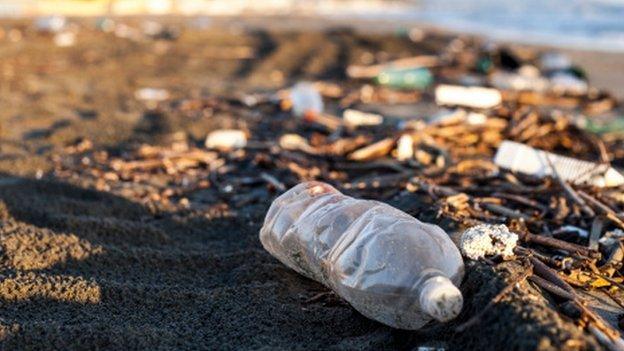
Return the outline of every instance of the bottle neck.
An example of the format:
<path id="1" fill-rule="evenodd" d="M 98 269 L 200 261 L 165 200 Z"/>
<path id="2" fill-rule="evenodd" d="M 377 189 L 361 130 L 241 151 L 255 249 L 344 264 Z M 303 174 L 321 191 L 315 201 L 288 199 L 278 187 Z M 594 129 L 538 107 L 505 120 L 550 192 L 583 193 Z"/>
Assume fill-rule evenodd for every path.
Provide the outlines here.
<path id="1" fill-rule="evenodd" d="M 421 310 L 431 317 L 441 322 L 445 322 L 454 318 L 460 313 L 463 306 L 463 297 L 460 290 L 452 283 L 450 279 L 442 274 L 442 272 L 435 270 L 427 270 L 422 276 L 417 283 L 417 292 L 418 300 Z"/>

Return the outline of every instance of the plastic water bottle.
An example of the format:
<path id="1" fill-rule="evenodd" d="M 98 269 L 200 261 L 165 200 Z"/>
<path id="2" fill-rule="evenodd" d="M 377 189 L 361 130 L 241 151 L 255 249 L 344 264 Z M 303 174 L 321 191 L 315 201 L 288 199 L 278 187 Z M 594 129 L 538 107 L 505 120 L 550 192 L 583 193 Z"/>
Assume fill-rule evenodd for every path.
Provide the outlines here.
<path id="1" fill-rule="evenodd" d="M 319 182 L 306 182 L 293 187 L 274 201 L 267 214 L 259 236 L 264 248 L 283 263 L 294 270 L 331 288 L 362 314 L 392 327 L 411 330 L 418 329 L 431 320 L 446 321 L 458 316 L 463 304 L 463 298 L 457 287 L 463 277 L 464 265 L 459 251 L 444 231 L 437 226 L 423 223 L 401 211 L 381 202 L 357 199 L 344 195 L 330 185 Z"/>

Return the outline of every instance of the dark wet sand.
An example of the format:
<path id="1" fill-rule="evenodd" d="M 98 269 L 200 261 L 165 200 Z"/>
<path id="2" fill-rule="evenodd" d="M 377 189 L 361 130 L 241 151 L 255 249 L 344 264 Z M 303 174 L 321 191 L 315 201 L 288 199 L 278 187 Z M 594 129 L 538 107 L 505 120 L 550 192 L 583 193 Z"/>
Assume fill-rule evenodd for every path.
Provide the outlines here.
<path id="1" fill-rule="evenodd" d="M 431 325 L 419 332 L 397 331 L 362 317 L 333 294 L 311 299 L 327 289 L 292 272 L 263 251 L 256 237 L 271 198 L 226 214 L 183 216 L 154 210 L 132 198 L 81 188 L 81 179 L 55 179 L 51 170 L 53 157 L 63 157 L 63 147 L 85 137 L 93 141 L 95 148 L 115 153 L 134 143 L 166 144 L 173 133 L 183 131 L 199 146 L 207 131 L 221 126 L 254 128 L 255 120 L 225 113 L 197 119 L 175 114 L 154 117 L 132 96 L 137 87 L 167 87 L 175 98 L 199 97 L 209 92 L 223 93 L 237 89 L 254 90 L 280 87 L 302 78 L 317 79 L 340 77 L 347 63 L 357 62 L 364 51 L 385 51 L 396 57 L 436 52 L 446 41 L 441 37 L 417 46 L 395 36 L 354 34 L 348 31 L 289 33 L 258 30 L 247 32 L 238 27 L 228 30 L 186 31 L 178 42 L 133 42 L 94 32 L 79 36 L 77 47 L 61 49 L 51 46 L 50 38 L 27 32 L 20 43 L 0 42 L 0 124 L 0 215 L 1 277 L 0 286 L 0 349 L 342 349 L 414 349 L 422 345 L 438 345 L 454 350 L 598 349 L 596 341 L 548 308 L 545 300 L 515 292 L 486 314 L 482 322 L 462 333 L 454 333 L 452 328 L 475 313 L 505 285 L 502 275 L 483 265 L 470 266 L 463 288 L 468 303 L 459 320 L 449 325 Z M 219 60 L 208 58 L 223 45 L 251 46 L 256 54 L 255 60 Z M 617 84 L 589 54 L 574 57 L 592 62 L 586 67 L 597 84 Z M 392 204 L 421 218 L 428 211 L 414 201 Z M 44 175 L 42 180 L 33 179 L 37 173 Z"/>

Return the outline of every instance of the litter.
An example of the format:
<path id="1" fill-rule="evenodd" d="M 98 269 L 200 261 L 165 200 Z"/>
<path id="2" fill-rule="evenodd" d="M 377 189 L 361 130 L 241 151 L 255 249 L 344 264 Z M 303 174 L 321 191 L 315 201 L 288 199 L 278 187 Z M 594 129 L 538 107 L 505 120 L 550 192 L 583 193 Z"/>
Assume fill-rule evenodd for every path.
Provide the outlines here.
<path id="1" fill-rule="evenodd" d="M 207 137 L 205 142 L 205 146 L 210 149 L 216 149 L 226 151 L 234 149 L 243 148 L 247 145 L 247 136 L 242 130 L 226 129 L 221 130 L 217 130 L 209 133 Z"/>
<path id="2" fill-rule="evenodd" d="M 540 76 L 538 69 L 526 69 L 524 66 L 525 69 L 523 73 L 497 72 L 491 75 L 490 80 L 491 85 L 498 89 L 504 90 L 525 91 L 546 92 L 550 87 L 550 83 L 548 79 Z"/>
<path id="3" fill-rule="evenodd" d="M 438 105 L 462 106 L 476 108 L 485 109 L 494 107 L 498 105 L 502 102 L 502 97 L 499 91 L 495 89 L 480 87 L 467 87 L 447 85 L 439 85 L 435 90 L 435 100 Z"/>
<path id="4" fill-rule="evenodd" d="M 439 63 L 439 57 L 427 55 L 418 56 L 399 59 L 385 63 L 367 66 L 352 65 L 347 67 L 347 74 L 350 78 L 359 79 L 372 79 L 377 77 L 385 71 L 407 69 L 416 69 L 432 67 Z"/>
<path id="5" fill-rule="evenodd" d="M 290 90 L 290 98 L 292 105 L 292 109 L 295 116 L 302 117 L 308 114 L 317 115 L 323 113 L 324 105 L 321 95 L 311 82 L 299 82 Z"/>
<path id="6" fill-rule="evenodd" d="M 500 146 L 495 156 L 494 161 L 499 167 L 505 168 L 515 172 L 523 173 L 537 177 L 555 176 L 558 175 L 561 179 L 577 184 L 587 183 L 593 185 L 601 187 L 612 187 L 624 184 L 624 176 L 619 172 L 613 168 L 605 164 L 599 164 L 558 155 L 532 148 L 526 145 L 510 141 L 504 141 Z"/>
<path id="7" fill-rule="evenodd" d="M 589 87 L 586 81 L 580 79 L 574 75 L 566 72 L 556 72 L 551 76 L 550 81 L 550 89 L 554 92 L 560 94 L 583 95 L 587 94 Z"/>
<path id="8" fill-rule="evenodd" d="M 65 32 L 60 32 L 54 35 L 54 36 L 53 40 L 56 46 L 61 47 L 70 47 L 74 45 L 76 41 L 76 35 L 74 32 L 68 31 L 63 31 Z"/>
<path id="9" fill-rule="evenodd" d="M 346 124 L 347 125 L 352 127 L 367 126 L 373 126 L 377 125 L 382 124 L 384 119 L 382 115 L 371 113 L 363 112 L 358 110 L 350 109 L 346 109 L 343 113 L 343 118 Z"/>
<path id="10" fill-rule="evenodd" d="M 135 96 L 136 100 L 161 102 L 169 99 L 170 95 L 168 91 L 164 89 L 150 88 L 142 88 L 135 91 Z"/>
<path id="11" fill-rule="evenodd" d="M 510 257 L 514 255 L 513 250 L 518 242 L 518 235 L 510 232 L 506 225 L 501 225 L 481 224 L 467 229 L 462 235 L 460 239 L 460 248 L 463 254 L 470 259 L 477 260 L 486 256 L 496 255 L 500 255 L 504 257 Z"/>
<path id="12" fill-rule="evenodd" d="M 433 83 L 433 77 L 430 71 L 426 68 L 390 68 L 382 71 L 374 78 L 374 82 L 379 85 L 397 89 L 414 90 L 424 90 Z"/>
<path id="13" fill-rule="evenodd" d="M 555 52 L 546 52 L 540 56 L 540 66 L 543 71 L 553 71 L 566 70 L 572 68 L 572 63 L 569 57 L 561 53 Z"/>
<path id="14" fill-rule="evenodd" d="M 286 150 L 297 150 L 302 151 L 309 154 L 316 154 L 317 150 L 310 145 L 307 140 L 299 135 L 295 134 L 287 134 L 280 137 L 279 142 L 280 147 Z"/>
<path id="15" fill-rule="evenodd" d="M 462 294 L 456 286 L 461 282 L 464 266 L 460 253 L 447 234 L 437 226 L 423 223 L 401 211 L 381 202 L 355 199 L 344 195 L 329 185 L 321 182 L 306 182 L 293 187 L 274 201 L 267 214 L 259 237 L 265 249 L 284 264 L 305 276 L 320 282 L 331 288 L 365 316 L 396 328 L 417 330 L 432 319 L 445 322 L 455 318 L 461 310 L 463 303 Z"/>
<path id="16" fill-rule="evenodd" d="M 37 30 L 41 32 L 52 33 L 60 32 L 62 30 L 67 26 L 68 22 L 66 17 L 62 16 L 43 16 L 45 17 L 40 17 L 35 20 L 35 26 Z"/>
<path id="17" fill-rule="evenodd" d="M 365 161 L 374 159 L 382 157 L 388 154 L 395 144 L 395 140 L 391 138 L 386 138 L 362 148 L 357 150 L 350 154 L 348 158 L 355 161 Z"/>
<path id="18" fill-rule="evenodd" d="M 414 142 L 413 138 L 408 134 L 403 134 L 399 139 L 397 143 L 397 154 L 396 158 L 400 161 L 405 161 L 414 158 L 414 145 L 413 147 Z"/>

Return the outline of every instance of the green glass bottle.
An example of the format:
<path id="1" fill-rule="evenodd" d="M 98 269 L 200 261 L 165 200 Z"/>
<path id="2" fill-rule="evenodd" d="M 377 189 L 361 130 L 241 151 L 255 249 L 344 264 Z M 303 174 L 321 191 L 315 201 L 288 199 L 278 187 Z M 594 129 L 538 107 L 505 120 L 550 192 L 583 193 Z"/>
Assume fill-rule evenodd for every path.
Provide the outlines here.
<path id="1" fill-rule="evenodd" d="M 420 67 L 418 68 L 389 68 L 382 71 L 374 78 L 374 82 L 379 85 L 386 86 L 391 88 L 409 90 L 424 90 L 433 83 L 433 77 L 429 69 Z"/>

